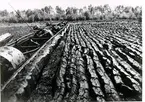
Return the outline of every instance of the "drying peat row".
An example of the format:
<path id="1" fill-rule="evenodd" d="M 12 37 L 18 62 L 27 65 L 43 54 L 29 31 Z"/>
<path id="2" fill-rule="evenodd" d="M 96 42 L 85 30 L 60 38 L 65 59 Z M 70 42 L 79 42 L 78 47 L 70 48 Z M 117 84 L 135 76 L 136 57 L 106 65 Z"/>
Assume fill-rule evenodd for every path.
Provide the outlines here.
<path id="1" fill-rule="evenodd" d="M 99 102 L 110 101 L 142 101 L 142 54 L 141 25 L 135 22 L 129 23 L 105 23 L 87 22 L 85 23 L 69 23 L 62 29 L 56 34 L 47 41 L 21 66 L 14 73 L 3 86 L 1 91 L 3 100 L 11 102 L 62 102 L 60 101 L 69 102 L 88 102 L 95 101 Z"/>

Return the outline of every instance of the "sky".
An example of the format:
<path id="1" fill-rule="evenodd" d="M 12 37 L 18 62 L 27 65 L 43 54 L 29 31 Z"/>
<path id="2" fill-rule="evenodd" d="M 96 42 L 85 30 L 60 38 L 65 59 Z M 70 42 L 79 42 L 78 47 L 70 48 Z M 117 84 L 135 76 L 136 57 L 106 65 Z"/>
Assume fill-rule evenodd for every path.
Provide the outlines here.
<path id="1" fill-rule="evenodd" d="M 81 8 L 85 6 L 87 6 L 91 4 L 91 5 L 96 6 L 101 5 L 108 4 L 113 8 L 117 6 L 118 5 L 133 6 L 133 7 L 138 6 L 142 6 L 143 2 L 143 0 L 3 0 L 1 1 L 0 2 L 0 10 L 5 10 L 5 9 L 9 11 L 13 11 L 13 7 L 16 10 L 20 10 L 35 9 L 39 9 L 49 5 L 53 7 L 58 6 L 62 7 L 64 9 L 68 7 L 68 6 L 73 7 Z"/>

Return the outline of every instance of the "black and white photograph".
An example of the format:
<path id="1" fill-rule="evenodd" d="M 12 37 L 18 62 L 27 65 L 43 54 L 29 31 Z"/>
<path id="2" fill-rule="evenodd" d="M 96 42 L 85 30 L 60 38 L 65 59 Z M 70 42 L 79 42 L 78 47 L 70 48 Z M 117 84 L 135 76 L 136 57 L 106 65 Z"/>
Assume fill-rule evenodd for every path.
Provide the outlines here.
<path id="1" fill-rule="evenodd" d="M 3 102 L 134 102 L 142 102 L 143 100 L 143 45 L 143 16 L 142 18 L 143 10 L 143 0 L 3 0 L 0 4 L 0 86 L 0 101 Z"/>

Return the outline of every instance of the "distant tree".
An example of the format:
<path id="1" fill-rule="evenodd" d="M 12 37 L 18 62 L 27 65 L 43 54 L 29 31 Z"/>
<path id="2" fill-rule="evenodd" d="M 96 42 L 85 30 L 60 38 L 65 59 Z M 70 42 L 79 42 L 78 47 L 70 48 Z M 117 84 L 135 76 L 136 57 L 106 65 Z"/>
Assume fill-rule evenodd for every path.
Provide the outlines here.
<path id="1" fill-rule="evenodd" d="M 84 15 L 86 18 L 86 20 L 88 20 L 92 17 L 91 16 L 90 12 L 86 11 L 85 10 Z"/>
<path id="2" fill-rule="evenodd" d="M 65 14 L 65 12 L 61 7 L 57 6 L 56 7 L 55 10 L 56 8 L 56 14 L 57 12 L 56 16 L 56 20 L 61 20 L 65 18 L 63 18 Z"/>
<path id="3" fill-rule="evenodd" d="M 27 22 L 31 22 L 35 19 L 32 17 L 35 17 L 31 15 L 34 15 L 32 10 L 28 9 L 25 13 L 27 17 Z"/>
<path id="4" fill-rule="evenodd" d="M 63 15 L 65 12 L 61 7 L 57 6 L 56 7 L 56 13 L 60 15 Z"/>
<path id="5" fill-rule="evenodd" d="M 73 8 L 73 14 L 78 15 L 78 9 L 77 8 Z"/>
<path id="6" fill-rule="evenodd" d="M 90 6 L 89 4 L 88 9 L 91 15 L 94 15 L 95 10 L 93 6 L 91 4 Z"/>
<path id="7" fill-rule="evenodd" d="M 45 12 L 50 15 L 54 13 L 52 12 L 54 12 L 52 7 L 50 6 L 46 6 L 44 9 Z"/>
<path id="8" fill-rule="evenodd" d="M 114 18 L 118 18 L 117 19 L 121 17 L 119 16 L 123 13 L 124 9 L 124 6 L 120 5 L 118 6 L 117 6 L 113 12 L 113 14 Z"/>
<path id="9" fill-rule="evenodd" d="M 0 11 L 0 15 L 1 17 L 8 16 L 8 14 L 9 14 L 7 10 L 3 10 L 5 11 Z"/>
<path id="10" fill-rule="evenodd" d="M 68 7 L 66 10 L 66 20 L 72 21 L 73 20 L 79 20 L 77 19 L 79 14 L 78 12 L 78 9 L 76 8 L 70 7 L 72 8 Z"/>
<path id="11" fill-rule="evenodd" d="M 34 21 L 41 21 L 45 20 L 44 12 L 43 11 L 39 9 L 35 9 L 33 12 L 34 17 Z"/>
<path id="12" fill-rule="evenodd" d="M 82 15 L 83 13 L 83 9 L 81 7 L 79 10 L 79 15 Z"/>
<path id="13" fill-rule="evenodd" d="M 137 6 L 136 8 L 135 6 L 134 13 L 137 19 L 141 22 L 142 20 L 142 7 Z"/>
<path id="14" fill-rule="evenodd" d="M 72 15 L 73 13 L 73 8 L 68 7 L 66 10 L 66 15 Z"/>

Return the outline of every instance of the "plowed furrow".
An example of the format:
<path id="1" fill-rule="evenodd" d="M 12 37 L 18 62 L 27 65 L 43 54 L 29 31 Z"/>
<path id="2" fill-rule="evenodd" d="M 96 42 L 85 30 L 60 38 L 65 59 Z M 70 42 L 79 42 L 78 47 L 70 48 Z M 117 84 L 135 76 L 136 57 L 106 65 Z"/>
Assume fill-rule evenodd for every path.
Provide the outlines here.
<path id="1" fill-rule="evenodd" d="M 56 76 L 55 75 L 55 74 L 58 69 L 61 58 L 62 53 L 63 51 L 64 45 L 65 45 L 63 41 L 62 40 L 59 44 L 59 45 L 55 50 L 50 57 L 50 60 L 49 58 L 47 66 L 43 69 L 42 76 L 39 81 L 37 86 L 36 87 L 36 88 L 31 95 L 29 100 L 27 101 L 30 102 L 43 102 L 50 101 L 52 98 L 54 92 L 52 91 L 56 91 L 54 89 L 55 84 L 54 81 Z"/>
<path id="2" fill-rule="evenodd" d="M 70 91 L 67 95 L 67 100 L 65 101 L 69 102 L 68 101 L 72 102 L 76 101 L 76 99 L 78 91 L 78 86 L 77 73 L 77 67 L 75 63 L 76 63 L 76 48 L 75 46 L 72 50 L 71 54 L 72 54 L 71 58 L 70 67 L 70 74 L 72 79 L 71 82 L 71 87 Z"/>
<path id="3" fill-rule="evenodd" d="M 77 60 L 76 64 L 77 66 L 77 76 L 79 83 L 79 90 L 77 98 L 77 102 L 88 102 L 89 96 L 88 92 L 89 90 L 88 82 L 87 81 L 86 74 L 85 70 L 84 61 L 82 57 L 81 52 L 79 51 L 80 49 L 81 51 L 80 47 L 78 51 L 77 49 L 76 53 L 77 57 L 76 61 Z"/>
<path id="4" fill-rule="evenodd" d="M 68 64 L 67 59 L 68 61 L 70 46 L 68 45 L 70 45 L 69 41 L 70 43 L 70 39 L 68 36 L 66 43 L 63 54 L 61 63 L 59 73 L 58 71 L 58 75 L 56 81 L 57 86 L 56 91 L 54 95 L 54 97 L 52 101 L 61 101 L 63 99 L 65 91 L 66 86 L 65 83 L 65 79 L 64 78 L 66 73 L 66 69 Z"/>
<path id="5" fill-rule="evenodd" d="M 87 62 L 87 69 L 90 75 L 90 82 L 92 83 L 90 83 L 92 87 L 91 86 L 92 89 L 95 94 L 95 100 L 98 102 L 104 102 L 105 101 L 105 97 L 103 92 L 102 91 L 98 76 L 97 75 L 95 71 L 94 64 L 93 63 L 93 59 L 92 61 L 91 57 L 86 54 L 85 55 Z"/>
<path id="6" fill-rule="evenodd" d="M 122 58 L 124 58 L 125 61 L 126 59 L 128 63 L 137 71 L 141 73 L 142 69 L 140 64 L 132 58 L 123 52 L 120 48 L 116 48 L 115 50 L 119 53 Z"/>
<path id="7" fill-rule="evenodd" d="M 106 94 L 107 99 L 105 100 L 111 100 L 109 101 L 114 100 L 120 100 L 118 93 L 116 91 L 112 82 L 104 70 L 104 69 L 99 60 L 97 57 L 94 57 L 98 59 L 98 60 L 93 59 L 95 64 L 96 64 L 96 68 L 95 66 L 96 71 L 100 77 L 101 80 L 104 85 L 104 89 Z M 84 33 L 84 38 L 85 40 L 88 45 L 89 48 L 90 46 L 90 49 L 94 49 L 93 48 L 98 51 L 98 48 L 96 48 L 95 44 L 87 35 L 86 37 Z"/>
<path id="8" fill-rule="evenodd" d="M 125 70 L 129 73 L 130 73 L 131 76 L 134 76 L 132 77 L 140 82 L 142 82 L 141 77 L 141 75 L 136 71 L 125 61 L 114 51 L 112 51 L 112 55 L 113 53 L 115 57 L 119 64 L 123 67 L 124 67 Z"/>

